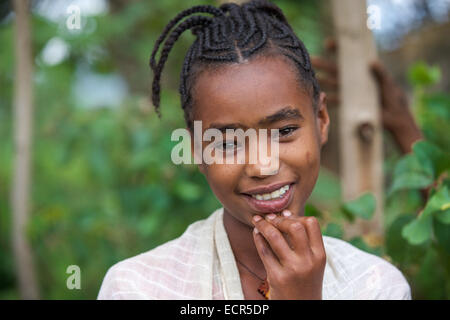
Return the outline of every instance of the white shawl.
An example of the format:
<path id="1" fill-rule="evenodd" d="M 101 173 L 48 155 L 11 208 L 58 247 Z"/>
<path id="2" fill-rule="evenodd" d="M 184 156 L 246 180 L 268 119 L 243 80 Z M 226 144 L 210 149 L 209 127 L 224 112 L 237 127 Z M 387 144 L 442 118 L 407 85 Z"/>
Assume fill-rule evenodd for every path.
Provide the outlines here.
<path id="1" fill-rule="evenodd" d="M 209 300 L 213 299 L 240 300 L 244 299 L 239 273 L 223 222 L 223 208 L 219 208 L 207 218 L 191 224 L 181 236 L 144 253 L 117 263 L 110 268 L 105 276 L 97 299 L 191 299 Z M 410 287 L 401 272 L 386 260 L 362 251 L 342 240 L 323 236 L 327 259 L 323 283 L 323 299 L 411 299 Z"/>

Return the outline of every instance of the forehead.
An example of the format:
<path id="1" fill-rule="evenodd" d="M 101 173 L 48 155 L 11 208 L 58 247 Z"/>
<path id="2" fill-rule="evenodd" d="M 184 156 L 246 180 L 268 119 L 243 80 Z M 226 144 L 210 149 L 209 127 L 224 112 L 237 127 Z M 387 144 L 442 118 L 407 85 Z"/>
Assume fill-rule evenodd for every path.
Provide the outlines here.
<path id="1" fill-rule="evenodd" d="M 311 99 L 308 93 L 299 86 L 297 79 L 295 67 L 283 58 L 275 56 L 276 57 L 259 57 L 244 63 L 225 65 L 214 71 L 207 70 L 201 73 L 196 80 L 193 94 L 194 102 L 194 119 L 203 121 L 203 129 L 210 123 L 219 121 L 225 123 L 241 123 L 249 127 L 256 127 L 256 123 L 261 119 L 287 106 L 298 108 L 305 118 L 309 117 L 312 112 Z"/>

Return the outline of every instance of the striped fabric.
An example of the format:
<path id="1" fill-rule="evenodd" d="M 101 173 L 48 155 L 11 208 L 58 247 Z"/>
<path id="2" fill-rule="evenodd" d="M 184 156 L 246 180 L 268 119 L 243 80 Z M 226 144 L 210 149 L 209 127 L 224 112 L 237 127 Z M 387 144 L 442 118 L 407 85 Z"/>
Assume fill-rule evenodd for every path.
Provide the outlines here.
<path id="1" fill-rule="evenodd" d="M 146 252 L 119 262 L 109 268 L 104 278 L 97 299 L 123 299 L 210 300 L 214 299 L 225 300 L 244 300 L 239 273 L 223 223 L 223 208 L 219 208 L 207 218 L 191 224 L 181 236 Z M 323 283 L 323 299 L 411 299 L 410 286 L 400 271 L 393 265 L 381 258 L 360 250 L 346 242 L 335 238 L 323 236 L 327 259 Z"/>

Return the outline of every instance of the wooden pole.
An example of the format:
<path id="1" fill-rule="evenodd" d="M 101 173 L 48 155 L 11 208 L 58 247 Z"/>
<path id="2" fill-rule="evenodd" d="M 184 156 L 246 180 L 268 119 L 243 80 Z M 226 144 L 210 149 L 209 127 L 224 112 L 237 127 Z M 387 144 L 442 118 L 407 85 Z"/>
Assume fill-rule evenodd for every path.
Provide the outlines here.
<path id="1" fill-rule="evenodd" d="M 31 174 L 30 164 L 32 141 L 32 116 L 33 112 L 32 97 L 32 60 L 29 17 L 29 2 L 25 0 L 14 0 L 16 30 L 15 37 L 15 81 L 14 104 L 14 171 L 11 196 L 12 220 L 12 239 L 14 256 L 20 293 L 23 299 L 39 299 L 38 287 L 35 274 L 32 252 L 27 238 L 26 229 L 30 208 L 30 196 Z"/>
<path id="2" fill-rule="evenodd" d="M 382 128 L 377 89 L 369 68 L 369 63 L 377 59 L 376 50 L 372 34 L 367 25 L 366 2 L 359 0 L 331 0 L 338 47 L 338 58 L 340 89 L 340 104 L 339 111 L 340 131 L 339 136 L 341 149 L 340 154 L 340 168 L 343 198 L 347 201 L 355 198 L 365 191 L 370 191 L 375 195 L 377 208 L 373 219 L 369 221 L 357 220 L 355 224 L 346 226 L 346 236 L 350 237 L 363 234 L 381 237 L 383 233 L 383 165 Z"/>

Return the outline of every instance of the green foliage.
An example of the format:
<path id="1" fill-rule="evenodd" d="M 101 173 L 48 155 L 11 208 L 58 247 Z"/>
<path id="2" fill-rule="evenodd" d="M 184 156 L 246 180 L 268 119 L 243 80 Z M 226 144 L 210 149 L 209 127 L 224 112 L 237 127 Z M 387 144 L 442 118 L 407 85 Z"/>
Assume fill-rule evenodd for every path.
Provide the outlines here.
<path id="1" fill-rule="evenodd" d="M 448 299 L 450 295 L 450 220 L 449 216 L 450 200 L 449 190 L 450 184 L 450 166 L 449 141 L 450 100 L 447 94 L 437 93 L 429 93 L 427 88 L 436 83 L 440 77 L 440 70 L 435 67 L 430 67 L 423 63 L 418 63 L 411 68 L 409 77 L 415 91 L 415 115 L 426 137 L 425 141 L 419 141 L 413 144 L 413 152 L 403 157 L 396 165 L 393 178 L 393 182 L 388 195 L 391 201 L 398 201 L 405 191 L 422 192 L 422 202 L 417 210 L 403 213 L 396 218 L 389 226 L 386 233 L 386 245 L 387 253 L 404 272 L 412 285 L 415 298 L 440 299 Z"/>
<path id="2" fill-rule="evenodd" d="M 342 228 L 339 224 L 335 223 L 328 223 L 324 231 L 323 230 L 323 235 L 337 238 L 342 239 L 343 237 L 344 232 Z"/>
<path id="3" fill-rule="evenodd" d="M 379 256 L 381 256 L 383 252 L 383 248 L 379 246 L 373 247 L 375 246 L 371 246 L 361 237 L 357 236 L 349 240 L 349 243 L 358 248 L 369 253 Z"/>
<path id="4" fill-rule="evenodd" d="M 415 102 L 414 106 L 415 116 L 425 135 L 425 141 L 419 141 L 413 144 L 413 152 L 403 157 L 395 167 L 392 186 L 388 195 L 391 201 L 398 198 L 408 190 L 418 192 L 422 189 L 422 202 L 417 210 L 406 212 L 397 217 L 387 230 L 386 245 L 388 254 L 405 272 L 411 282 L 416 293 L 415 297 L 440 298 L 450 298 L 450 272 L 449 265 L 450 261 L 449 248 L 450 222 L 450 197 L 449 193 L 450 181 L 449 175 L 450 169 L 450 141 L 448 133 L 450 129 L 450 99 L 448 94 L 438 93 L 430 93 L 429 88 L 440 80 L 440 70 L 436 67 L 430 67 L 423 63 L 418 63 L 410 68 L 409 78 L 414 90 Z"/>
<path id="5" fill-rule="evenodd" d="M 433 92 L 432 88 L 440 79 L 440 69 L 436 66 L 429 66 L 420 61 L 411 67 L 409 73 L 409 80 L 411 85 L 414 89 L 414 102 L 413 109 L 415 117 L 421 128 L 427 141 L 431 142 L 437 146 L 442 150 L 446 151 L 450 150 L 450 135 L 447 133 L 450 132 L 450 95 L 447 91 L 446 93 Z"/>
<path id="6" fill-rule="evenodd" d="M 389 198 L 397 198 L 407 189 L 417 191 L 422 190 L 422 203 L 416 213 L 412 212 L 400 215 L 388 228 L 386 242 L 387 252 L 405 273 L 410 280 L 416 293 L 416 298 L 450 298 L 450 248 L 449 244 L 450 228 L 450 197 L 449 193 L 450 179 L 450 159 L 448 133 L 439 139 L 440 130 L 448 130 L 448 124 L 450 104 L 448 97 L 440 93 L 429 94 L 426 88 L 438 81 L 440 72 L 437 68 L 431 68 L 420 62 L 411 68 L 410 78 L 415 87 L 417 119 L 429 140 L 415 142 L 413 146 L 413 152 L 400 160 L 395 169 L 393 183 L 389 194 Z M 440 117 L 447 117 L 447 122 L 444 127 L 440 127 L 440 121 L 435 121 Z"/>
<path id="7" fill-rule="evenodd" d="M 400 160 L 395 171 L 393 187 L 391 193 L 402 188 L 419 189 L 427 187 L 432 187 L 429 199 L 420 213 L 418 218 L 406 225 L 402 230 L 402 236 L 414 245 L 420 244 L 430 239 L 432 235 L 432 227 L 434 215 L 436 215 L 441 223 L 448 221 L 448 210 L 450 207 L 450 197 L 447 184 L 448 180 L 447 176 L 450 169 L 450 155 L 429 142 L 425 141 L 418 141 L 413 146 L 413 153 Z M 408 169 L 411 170 L 409 175 L 413 176 L 417 174 L 419 166 L 405 166 L 405 159 L 415 159 L 414 163 L 420 165 L 422 172 L 426 171 L 430 180 L 425 184 L 412 184 L 408 185 L 403 183 L 405 181 L 404 177 L 408 175 Z"/>
<path id="8" fill-rule="evenodd" d="M 370 219 L 375 211 L 376 201 L 374 195 L 370 193 L 365 193 L 354 200 L 347 202 L 342 205 L 342 209 L 346 214 L 352 221 L 355 217 L 359 217 L 365 219 Z"/>
<path id="9" fill-rule="evenodd" d="M 438 68 L 429 67 L 421 62 L 412 67 L 409 75 L 414 87 L 416 100 L 416 116 L 425 133 L 426 139 L 414 143 L 412 147 L 413 151 L 397 160 L 392 169 L 392 175 L 386 196 L 385 237 L 381 244 L 367 237 L 359 236 L 346 240 L 344 223 L 354 223 L 358 218 L 370 219 L 375 209 L 375 198 L 369 193 L 363 194 L 356 199 L 339 205 L 339 209 L 333 212 L 333 218 L 322 221 L 324 235 L 343 239 L 362 250 L 382 257 L 394 263 L 405 275 L 412 288 L 413 299 L 450 299 L 450 161 L 448 132 L 450 101 L 447 96 L 441 93 L 429 93 L 426 89 L 439 79 L 440 72 Z M 447 123 L 441 128 L 441 118 L 447 119 Z"/>
<path id="10" fill-rule="evenodd" d="M 402 214 L 392 223 L 386 231 L 385 244 L 387 253 L 403 270 L 408 265 L 420 263 L 427 249 L 427 244 L 419 245 L 412 245 L 402 236 L 402 231 L 405 226 L 415 220 L 415 214 Z"/>
<path id="11" fill-rule="evenodd" d="M 433 181 L 433 173 L 430 168 L 426 166 L 422 166 L 420 161 L 415 154 L 409 154 L 400 160 L 395 168 L 394 175 L 394 182 L 391 187 L 390 194 L 394 193 L 396 191 L 404 189 L 417 189 L 424 188 L 430 185 Z"/>
<path id="12" fill-rule="evenodd" d="M 406 189 L 418 189 L 425 188 L 431 185 L 435 179 L 441 175 L 450 165 L 450 154 L 440 149 L 435 145 L 427 141 L 419 141 L 413 144 L 413 152 L 402 158 L 395 167 L 394 176 L 394 182 L 389 193 L 391 194 L 399 190 Z"/>
<path id="13" fill-rule="evenodd" d="M 398 161 L 394 174 L 394 178 L 388 197 L 390 201 L 397 197 L 397 201 L 401 200 L 405 191 L 416 190 L 416 191 L 428 189 L 428 195 L 422 202 L 418 212 L 402 212 L 391 222 L 387 226 L 385 233 L 385 239 L 383 245 L 371 245 L 362 237 L 355 237 L 347 241 L 353 245 L 367 252 L 378 255 L 390 260 L 402 270 L 412 287 L 414 298 L 440 299 L 448 299 L 450 295 L 450 196 L 449 192 L 450 180 L 449 176 L 450 170 L 449 155 L 428 141 L 419 141 L 414 144 L 412 154 L 406 155 Z M 365 193 L 357 199 L 340 205 L 344 216 L 350 223 L 354 222 L 357 215 L 361 218 L 370 219 L 375 207 L 375 201 Z M 329 222 L 324 229 L 322 234 L 339 238 L 344 238 L 341 225 Z M 427 173 L 427 183 L 405 183 L 408 177 L 418 175 L 418 173 Z M 418 180 L 409 180 L 413 182 Z"/>
<path id="14" fill-rule="evenodd" d="M 441 73 L 439 68 L 435 66 L 434 67 L 430 67 L 423 62 L 419 62 L 414 65 L 414 67 L 409 70 L 408 77 L 410 82 L 417 86 L 426 86 L 438 83 L 441 77 Z"/>

